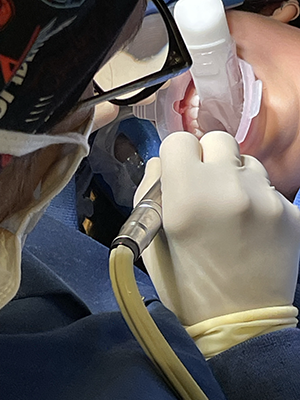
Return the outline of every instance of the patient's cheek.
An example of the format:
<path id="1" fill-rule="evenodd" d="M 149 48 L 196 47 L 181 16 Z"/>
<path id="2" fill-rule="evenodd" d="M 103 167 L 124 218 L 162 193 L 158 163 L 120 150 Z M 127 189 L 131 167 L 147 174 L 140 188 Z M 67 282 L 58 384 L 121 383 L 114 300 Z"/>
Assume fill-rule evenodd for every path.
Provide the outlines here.
<path id="1" fill-rule="evenodd" d="M 268 63 L 270 62 L 269 58 L 280 49 L 280 47 L 282 40 L 282 35 L 285 35 L 286 25 L 269 17 L 262 16 L 262 15 L 238 11 L 231 11 L 226 14 L 230 32 L 237 46 L 238 55 L 254 66 L 258 63 Z"/>

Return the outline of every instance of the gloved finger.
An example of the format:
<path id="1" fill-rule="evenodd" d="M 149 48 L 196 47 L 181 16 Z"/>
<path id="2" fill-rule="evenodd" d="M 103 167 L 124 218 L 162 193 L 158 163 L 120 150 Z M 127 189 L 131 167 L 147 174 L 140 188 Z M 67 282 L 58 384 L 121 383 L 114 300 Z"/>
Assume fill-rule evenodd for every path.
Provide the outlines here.
<path id="1" fill-rule="evenodd" d="M 186 175 L 186 171 L 188 171 L 190 167 L 195 167 L 195 162 L 199 162 L 201 159 L 201 148 L 199 144 L 199 140 L 191 134 L 186 132 L 175 132 L 168 136 L 162 143 L 160 149 L 160 156 L 162 164 L 162 170 L 165 171 L 165 166 L 167 171 L 171 171 L 175 175 L 176 173 L 179 179 L 183 176 L 181 175 Z"/>
<path id="2" fill-rule="evenodd" d="M 160 176 L 161 174 L 161 163 L 159 158 L 158 157 L 154 157 L 149 160 L 146 165 L 144 176 L 134 195 L 133 203 L 134 207 L 142 198 L 152 186 Z"/>
<path id="3" fill-rule="evenodd" d="M 215 132 L 210 132 L 203 136 L 200 141 L 203 153 L 202 159 L 204 163 L 218 164 L 227 165 L 234 165 L 239 167 L 242 165 L 240 157 L 239 147 L 237 143 L 233 137 L 229 134 L 225 132 L 219 131 L 213 131 Z"/>
<path id="4" fill-rule="evenodd" d="M 267 172 L 263 165 L 254 157 L 249 155 L 241 155 L 241 159 L 242 165 L 246 167 L 248 169 L 252 169 L 250 170 L 255 171 L 266 179 L 269 184 L 270 184 L 269 177 Z"/>
<path id="5" fill-rule="evenodd" d="M 174 219 L 174 209 L 178 208 L 177 205 L 181 204 L 183 205 L 189 202 L 191 190 L 193 190 L 195 183 L 195 172 L 202 166 L 201 157 L 201 147 L 198 139 L 190 133 L 184 132 L 174 132 L 165 139 L 164 139 L 160 148 L 160 155 L 162 172 L 161 179 L 162 199 L 163 205 L 165 208 L 164 213 L 169 215 L 168 221 Z"/>

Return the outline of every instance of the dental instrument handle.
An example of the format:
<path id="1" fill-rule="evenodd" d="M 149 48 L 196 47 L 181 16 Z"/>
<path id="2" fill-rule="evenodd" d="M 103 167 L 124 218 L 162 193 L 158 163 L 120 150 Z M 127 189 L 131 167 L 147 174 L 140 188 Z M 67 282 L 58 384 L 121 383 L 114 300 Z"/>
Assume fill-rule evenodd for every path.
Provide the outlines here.
<path id="1" fill-rule="evenodd" d="M 136 206 L 129 217 L 121 228 L 119 234 L 113 241 L 111 245 L 111 250 L 119 245 L 124 245 L 130 248 L 134 254 L 134 261 L 136 261 L 144 250 L 151 242 L 160 229 L 162 225 L 161 189 L 160 180 L 159 178 Z"/>
<path id="2" fill-rule="evenodd" d="M 243 96 L 243 84 L 234 42 L 230 34 L 223 4 L 221 0 L 180 0 L 175 4 L 174 16 L 192 58 L 193 64 L 190 71 L 200 100 L 199 118 L 200 129 L 206 132 L 211 130 L 222 129 L 234 135 L 236 134 L 242 114 Z"/>

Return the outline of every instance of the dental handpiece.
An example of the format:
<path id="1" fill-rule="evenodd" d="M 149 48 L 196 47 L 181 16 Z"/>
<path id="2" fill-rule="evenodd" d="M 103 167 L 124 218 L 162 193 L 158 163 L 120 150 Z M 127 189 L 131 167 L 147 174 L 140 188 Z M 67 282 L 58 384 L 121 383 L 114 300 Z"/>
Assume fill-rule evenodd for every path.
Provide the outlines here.
<path id="1" fill-rule="evenodd" d="M 143 251 L 152 241 L 158 232 L 162 225 L 161 187 L 160 183 L 160 179 L 158 179 L 133 210 L 129 217 L 121 228 L 119 234 L 113 241 L 110 248 L 112 249 L 120 245 L 124 245 L 132 250 L 134 257 L 134 262 L 138 259 Z"/>

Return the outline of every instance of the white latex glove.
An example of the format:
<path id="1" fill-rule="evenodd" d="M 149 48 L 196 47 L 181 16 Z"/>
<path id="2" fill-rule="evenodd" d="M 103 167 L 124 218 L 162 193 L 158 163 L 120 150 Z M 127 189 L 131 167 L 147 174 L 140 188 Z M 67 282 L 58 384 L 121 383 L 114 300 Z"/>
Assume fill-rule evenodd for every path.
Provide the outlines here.
<path id="1" fill-rule="evenodd" d="M 300 241 L 300 211 L 271 186 L 265 168 L 252 156 L 241 156 L 236 141 L 228 134 L 221 132 L 208 133 L 199 141 L 191 134 L 179 132 L 166 137 L 161 146 L 160 157 L 149 161 L 144 178 L 136 193 L 135 204 L 142 197 L 161 173 L 163 221 L 163 229 L 144 253 L 143 260 L 163 303 L 175 313 L 207 357 L 211 356 L 251 337 L 285 327 L 295 326 L 297 311 L 292 305 L 297 278 Z"/>

